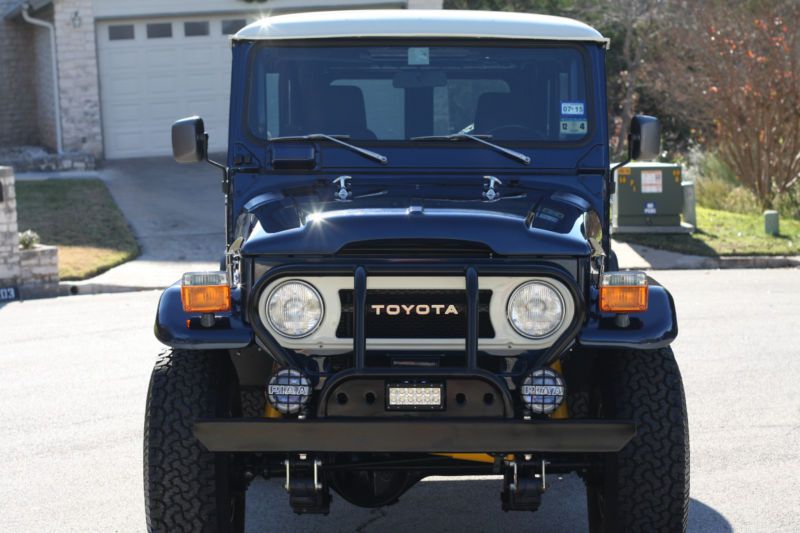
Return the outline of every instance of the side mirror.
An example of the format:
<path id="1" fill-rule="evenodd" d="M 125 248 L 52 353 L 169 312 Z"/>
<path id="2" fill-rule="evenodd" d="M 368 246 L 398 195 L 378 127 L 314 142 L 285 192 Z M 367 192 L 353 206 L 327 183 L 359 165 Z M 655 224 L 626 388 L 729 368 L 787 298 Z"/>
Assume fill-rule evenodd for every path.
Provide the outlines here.
<path id="1" fill-rule="evenodd" d="M 206 151 L 207 143 L 203 119 L 197 116 L 177 120 L 171 127 L 173 156 L 176 162 L 181 163 L 194 163 L 206 159 Z"/>
<path id="2" fill-rule="evenodd" d="M 646 115 L 635 115 L 631 121 L 628 139 L 628 160 L 652 161 L 658 157 L 660 153 L 660 125 L 658 119 L 654 117 Z"/>

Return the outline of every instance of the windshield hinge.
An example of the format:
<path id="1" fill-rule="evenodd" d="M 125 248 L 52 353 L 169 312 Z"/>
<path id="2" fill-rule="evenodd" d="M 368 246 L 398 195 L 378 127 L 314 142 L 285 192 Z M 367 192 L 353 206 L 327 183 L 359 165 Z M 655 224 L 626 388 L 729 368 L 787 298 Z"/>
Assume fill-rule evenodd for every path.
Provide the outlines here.
<path id="1" fill-rule="evenodd" d="M 333 183 L 338 186 L 338 190 L 335 192 L 335 196 L 336 200 L 341 201 L 347 201 L 351 199 L 352 195 L 350 184 L 351 176 L 343 175 L 333 180 Z"/>
<path id="2" fill-rule="evenodd" d="M 494 176 L 487 175 L 482 177 L 485 180 L 482 195 L 486 200 L 491 201 L 499 199 L 500 193 L 494 188 L 498 185 L 502 185 L 502 181 Z"/>

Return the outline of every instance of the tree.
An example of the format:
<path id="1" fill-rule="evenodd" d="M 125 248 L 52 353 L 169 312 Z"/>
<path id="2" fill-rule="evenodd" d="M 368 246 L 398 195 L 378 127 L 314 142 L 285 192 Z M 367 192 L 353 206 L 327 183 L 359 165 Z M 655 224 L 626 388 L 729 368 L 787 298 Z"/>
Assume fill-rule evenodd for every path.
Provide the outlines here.
<path id="1" fill-rule="evenodd" d="M 609 109 L 610 117 L 610 146 L 613 156 L 620 157 L 625 147 L 630 121 L 636 112 L 642 90 L 646 87 L 649 69 L 652 65 L 648 60 L 651 55 L 654 38 L 661 29 L 657 22 L 665 3 L 662 0 L 602 0 L 594 2 L 587 2 L 582 6 L 581 13 L 585 19 L 601 29 L 606 36 L 611 37 L 612 47 L 608 57 L 608 71 L 614 76 L 609 92 L 612 97 L 612 104 Z"/>
<path id="2" fill-rule="evenodd" d="M 641 92 L 646 86 L 648 63 L 653 36 L 658 32 L 657 20 L 666 0 L 445 0 L 444 7 L 455 9 L 484 9 L 538 13 L 576 18 L 597 27 L 604 35 L 611 38 L 612 46 L 608 54 L 609 98 L 610 147 L 614 157 L 620 157 L 624 151 L 630 120 L 636 112 Z"/>
<path id="3" fill-rule="evenodd" d="M 565 15 L 572 11 L 581 0 L 444 0 L 443 8 L 450 9 L 488 10 L 499 11 L 528 12 L 532 12 L 555 15 Z"/>
<path id="4" fill-rule="evenodd" d="M 675 113 L 710 125 L 720 155 L 742 183 L 755 194 L 763 208 L 772 208 L 778 196 L 797 186 L 800 176 L 800 28 L 800 3 L 795 0 L 755 0 L 744 2 L 725 0 L 709 0 L 698 4 L 673 0 L 668 31 L 662 33 L 661 55 L 657 58 L 661 74 L 657 86 Z"/>

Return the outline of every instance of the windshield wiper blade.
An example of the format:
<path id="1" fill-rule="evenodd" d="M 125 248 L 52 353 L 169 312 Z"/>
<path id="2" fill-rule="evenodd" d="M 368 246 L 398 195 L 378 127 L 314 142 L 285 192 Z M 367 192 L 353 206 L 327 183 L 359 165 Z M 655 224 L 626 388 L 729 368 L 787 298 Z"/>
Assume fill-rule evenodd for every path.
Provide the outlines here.
<path id="1" fill-rule="evenodd" d="M 490 142 L 485 139 L 491 139 L 492 135 L 475 135 L 464 133 L 454 133 L 456 134 L 413 137 L 409 140 L 416 141 L 443 140 L 455 141 L 464 140 L 471 140 L 487 146 L 498 152 L 518 161 L 526 165 L 530 164 L 531 158 L 526 155 L 521 153 Z"/>
<path id="2" fill-rule="evenodd" d="M 349 139 L 350 135 L 332 135 L 320 133 L 294 136 L 286 136 L 269 138 L 268 141 L 272 142 L 277 141 L 289 141 L 306 140 L 310 141 L 321 140 L 326 140 L 335 143 L 363 156 L 384 164 L 388 164 L 388 158 L 381 154 L 357 146 L 344 141 L 341 139 Z"/>

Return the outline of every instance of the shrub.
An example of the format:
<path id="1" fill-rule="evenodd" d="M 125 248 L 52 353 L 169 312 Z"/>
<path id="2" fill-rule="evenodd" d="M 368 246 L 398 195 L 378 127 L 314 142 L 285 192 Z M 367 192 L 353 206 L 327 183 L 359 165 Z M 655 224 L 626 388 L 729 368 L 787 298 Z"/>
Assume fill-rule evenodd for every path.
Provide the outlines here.
<path id="1" fill-rule="evenodd" d="M 775 207 L 779 212 L 782 217 L 790 218 L 800 220 L 800 187 L 796 186 L 794 188 L 786 193 L 781 195 L 776 198 L 776 203 Z"/>
<path id="2" fill-rule="evenodd" d="M 757 214 L 761 212 L 760 205 L 757 198 L 753 192 L 742 186 L 737 186 L 730 191 L 724 201 L 724 210 L 737 213 L 748 214 Z"/>
<path id="3" fill-rule="evenodd" d="M 756 214 L 760 212 L 759 202 L 755 195 L 748 189 L 739 184 L 734 174 L 726 164 L 715 153 L 702 153 L 694 149 L 687 158 L 686 178 L 695 182 L 695 191 L 698 205 L 712 209 L 748 214 Z"/>
<path id="4" fill-rule="evenodd" d="M 40 237 L 37 233 L 29 229 L 19 234 L 19 243 L 20 247 L 24 250 L 28 250 L 33 248 L 40 243 Z"/>

